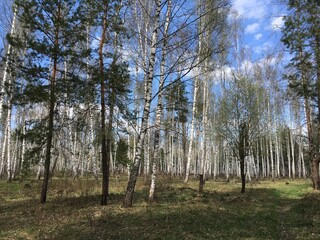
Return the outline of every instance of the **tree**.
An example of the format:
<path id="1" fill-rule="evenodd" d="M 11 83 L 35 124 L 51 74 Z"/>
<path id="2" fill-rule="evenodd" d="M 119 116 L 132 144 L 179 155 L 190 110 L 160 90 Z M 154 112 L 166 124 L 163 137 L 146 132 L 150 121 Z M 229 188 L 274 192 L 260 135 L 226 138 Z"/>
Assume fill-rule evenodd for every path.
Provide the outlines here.
<path id="1" fill-rule="evenodd" d="M 98 62 L 99 67 L 91 66 L 92 72 L 98 83 L 100 91 L 99 93 L 100 97 L 100 137 L 101 151 L 102 173 L 102 193 L 101 204 L 106 205 L 109 192 L 109 181 L 111 154 L 113 135 L 114 110 L 116 106 L 124 105 L 122 99 L 128 92 L 127 86 L 128 86 L 130 80 L 128 70 L 128 65 L 122 61 L 121 54 L 119 47 L 121 44 L 121 35 L 124 31 L 123 23 L 121 17 L 121 12 L 123 5 L 123 1 L 113 0 L 98 1 L 92 0 L 85 0 L 84 3 L 87 9 L 87 20 L 89 24 L 98 26 L 100 31 L 99 46 L 97 50 Z M 106 52 L 106 46 L 113 50 Z M 107 120 L 107 106 L 108 108 L 108 123 Z M 96 51 L 95 49 L 92 49 L 92 53 Z"/>
<path id="2" fill-rule="evenodd" d="M 171 16 L 171 10 L 172 4 L 171 0 L 167 0 L 167 4 L 166 19 L 165 19 L 163 35 L 164 35 L 163 40 L 163 45 L 161 62 L 160 71 L 160 80 L 159 87 L 158 100 L 156 114 L 156 118 L 154 136 L 154 156 L 152 164 L 152 172 L 150 189 L 149 194 L 149 201 L 152 202 L 154 201 L 155 189 L 156 185 L 157 165 L 160 161 L 160 130 L 161 120 L 163 109 L 162 105 L 163 105 L 162 99 L 163 89 L 165 82 L 165 66 L 167 55 L 168 32 Z"/>
<path id="3" fill-rule="evenodd" d="M 62 71 L 61 67 L 65 61 L 71 59 L 75 62 L 80 59 L 77 56 L 82 55 L 80 49 L 76 47 L 78 41 L 86 38 L 82 35 L 84 26 L 79 23 L 79 7 L 74 0 L 60 1 L 62 0 L 49 0 L 39 1 L 33 0 L 27 1 L 15 0 L 18 11 L 19 20 L 23 29 L 22 37 L 18 38 L 14 36 L 9 37 L 10 42 L 15 48 L 25 50 L 26 54 L 20 61 L 18 69 L 20 82 L 16 87 L 21 94 L 15 101 L 19 104 L 24 104 L 37 105 L 45 102 L 47 110 L 47 116 L 37 124 L 33 124 L 28 127 L 31 132 L 40 126 L 44 131 L 45 145 L 44 176 L 40 199 L 41 203 L 45 203 L 47 196 L 48 182 L 50 175 L 51 152 L 53 144 L 53 139 L 56 119 L 55 114 L 57 103 L 65 97 L 64 88 L 78 92 L 81 81 L 80 75 L 74 75 L 75 71 L 67 72 Z M 42 134 L 37 138 L 43 138 Z M 37 147 L 40 151 L 41 145 Z M 75 94 L 70 95 L 75 96 Z"/>
<path id="4" fill-rule="evenodd" d="M 152 90 L 152 86 L 154 75 L 155 58 L 156 56 L 157 41 L 160 23 L 161 4 L 161 0 L 156 0 L 156 11 L 154 19 L 154 27 L 152 35 L 150 56 L 148 66 L 147 76 L 145 84 L 144 101 L 144 105 L 143 116 L 142 116 L 140 133 L 138 136 L 138 141 L 135 152 L 135 157 L 134 162 L 130 170 L 130 175 L 128 183 L 127 188 L 123 202 L 123 207 L 131 207 L 133 200 L 133 196 L 139 170 L 140 162 L 141 161 L 142 145 L 144 141 L 147 130 L 148 122 L 150 113 Z"/>
<path id="5" fill-rule="evenodd" d="M 292 0 L 287 2 L 290 13 L 289 15 L 285 17 L 285 25 L 282 30 L 283 35 L 282 40 L 285 45 L 293 56 L 288 66 L 291 70 L 285 77 L 288 79 L 292 91 L 296 93 L 298 97 L 302 97 L 304 101 L 305 112 L 307 125 L 309 145 L 309 155 L 312 163 L 311 166 L 311 175 L 314 189 L 320 189 L 319 167 L 320 159 L 319 149 L 320 137 L 320 52 L 320 33 L 319 29 L 320 21 L 320 5 L 319 1 L 310 1 Z M 317 111 L 313 112 L 309 102 L 312 102 L 316 107 Z M 313 118 L 315 122 L 315 126 L 312 125 Z M 315 129 L 315 134 L 313 131 Z"/>
<path id="6" fill-rule="evenodd" d="M 263 87 L 256 82 L 254 80 L 251 76 L 244 75 L 240 73 L 234 73 L 228 85 L 228 88 L 223 89 L 223 94 L 219 100 L 218 106 L 218 113 L 217 132 L 226 140 L 227 144 L 232 150 L 233 155 L 239 160 L 240 164 L 241 179 L 242 183 L 241 193 L 245 193 L 246 175 L 245 169 L 246 157 L 251 154 L 253 143 L 258 139 L 260 127 L 265 113 L 259 105 L 264 103 L 263 97 L 265 96 Z"/>
<path id="7" fill-rule="evenodd" d="M 196 120 L 197 108 L 197 104 L 201 104 L 203 106 L 202 131 L 203 129 L 202 153 L 206 152 L 206 127 L 207 115 L 209 108 L 209 98 L 208 100 L 209 92 L 209 75 L 216 67 L 220 65 L 222 57 L 226 56 L 228 41 L 226 41 L 228 23 L 227 22 L 227 18 L 229 11 L 229 1 L 218 1 L 200 1 L 196 3 L 197 9 L 198 23 L 197 36 L 197 66 L 196 70 L 197 74 L 194 77 L 194 86 L 191 127 L 190 138 L 186 169 L 186 174 L 184 182 L 187 182 L 189 177 L 193 145 L 194 145 L 194 131 Z M 200 161 L 200 166 L 199 173 L 201 182 L 204 175 L 204 167 L 206 155 L 202 155 Z M 202 99 L 201 103 L 197 103 L 197 99 L 201 99 L 199 94 L 201 83 L 203 84 L 202 88 L 203 92 L 201 95 Z M 199 190 L 203 189 L 203 185 L 200 181 L 200 186 Z"/>

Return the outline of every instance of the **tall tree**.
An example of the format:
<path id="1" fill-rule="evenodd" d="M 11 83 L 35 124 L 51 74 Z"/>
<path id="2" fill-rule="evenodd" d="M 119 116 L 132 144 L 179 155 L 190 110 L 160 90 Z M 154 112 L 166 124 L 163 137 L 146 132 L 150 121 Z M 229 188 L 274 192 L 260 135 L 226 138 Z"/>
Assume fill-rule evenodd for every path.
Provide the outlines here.
<path id="1" fill-rule="evenodd" d="M 133 197 L 134 191 L 139 171 L 140 161 L 141 161 L 142 145 L 144 141 L 147 130 L 150 112 L 152 92 L 152 88 L 154 75 L 154 71 L 157 43 L 158 36 L 159 32 L 160 23 L 161 5 L 161 0 L 156 0 L 156 10 L 154 18 L 154 25 L 151 42 L 151 48 L 148 66 L 147 76 L 145 84 L 144 101 L 144 105 L 143 114 L 141 122 L 140 134 L 138 136 L 138 140 L 135 152 L 135 157 L 134 162 L 130 170 L 130 177 L 127 186 L 127 188 L 123 202 L 124 207 L 132 207 Z"/>
<path id="2" fill-rule="evenodd" d="M 14 47 L 26 50 L 26 54 L 20 62 L 19 71 L 19 79 L 25 83 L 17 85 L 17 89 L 22 93 L 16 101 L 18 104 L 28 104 L 35 105 L 43 102 L 46 103 L 47 113 L 44 124 L 42 125 L 45 135 L 45 145 L 44 176 L 40 199 L 41 203 L 45 203 L 47 198 L 48 181 L 50 173 L 51 153 L 54 133 L 56 104 L 65 96 L 62 86 L 77 86 L 72 90 L 77 91 L 79 82 L 77 82 L 78 78 L 74 75 L 74 71 L 63 74 L 61 67 L 68 58 L 76 59 L 77 53 L 76 42 L 82 38 L 82 26 L 79 22 L 78 14 L 79 7 L 74 0 L 60 1 L 62 0 L 50 0 L 38 1 L 34 0 L 26 1 L 16 0 L 15 3 L 17 7 L 18 11 L 19 20 L 24 30 L 22 37 L 18 38 L 10 35 L 10 42 Z M 37 125 L 35 124 L 28 127 L 30 129 Z M 78 85 L 74 85 L 76 81 Z"/>
<path id="3" fill-rule="evenodd" d="M 320 5 L 319 1 L 311 1 L 291 0 L 287 2 L 290 14 L 285 17 L 285 25 L 282 30 L 283 35 L 282 40 L 293 56 L 288 66 L 292 70 L 285 76 L 289 81 L 291 89 L 300 97 L 304 98 L 304 103 L 308 134 L 309 146 L 309 154 L 311 162 L 311 175 L 314 189 L 320 189 L 319 167 L 320 159 L 319 149 L 320 137 L 320 52 L 320 33 L 319 29 L 320 21 Z M 316 106 L 317 109 L 314 113 L 310 107 L 311 100 Z M 312 126 L 312 119 L 316 120 L 314 126 Z"/>
<path id="4" fill-rule="evenodd" d="M 113 138 L 112 136 L 114 117 L 114 111 L 116 106 L 120 107 L 122 100 L 121 98 L 128 92 L 127 87 L 129 82 L 128 65 L 122 61 L 121 52 L 118 47 L 121 46 L 121 36 L 124 30 L 123 26 L 123 22 L 121 18 L 122 8 L 124 4 L 122 0 L 108 0 L 102 1 L 88 0 L 84 0 L 83 4 L 86 6 L 88 24 L 98 27 L 100 34 L 98 42 L 98 49 L 93 48 L 92 52 L 96 51 L 98 58 L 98 69 L 93 65 L 90 67 L 97 82 L 98 83 L 100 108 L 100 136 L 102 171 L 102 191 L 101 204 L 106 205 L 109 192 L 109 180 L 111 156 L 111 151 Z"/>
<path id="5" fill-rule="evenodd" d="M 160 134 L 161 120 L 163 109 L 163 96 L 162 98 L 163 93 L 163 89 L 165 82 L 165 66 L 167 55 L 168 31 L 171 18 L 171 13 L 172 1 L 168 0 L 167 3 L 166 19 L 165 19 L 163 35 L 163 46 L 161 59 L 160 74 L 160 78 L 157 107 L 156 114 L 156 118 L 154 136 L 154 156 L 152 162 L 152 172 L 150 189 L 149 194 L 149 201 L 152 202 L 154 201 L 155 191 L 156 186 L 157 166 L 160 161 Z"/>

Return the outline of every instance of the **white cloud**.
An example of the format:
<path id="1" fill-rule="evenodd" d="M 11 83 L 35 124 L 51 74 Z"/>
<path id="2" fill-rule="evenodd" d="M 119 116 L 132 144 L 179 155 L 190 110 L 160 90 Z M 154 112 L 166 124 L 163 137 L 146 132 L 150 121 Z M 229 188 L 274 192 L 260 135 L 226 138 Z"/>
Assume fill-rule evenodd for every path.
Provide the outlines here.
<path id="1" fill-rule="evenodd" d="M 260 40 L 261 39 L 263 35 L 260 33 L 258 34 L 257 34 L 254 36 L 255 40 Z"/>
<path id="2" fill-rule="evenodd" d="M 266 42 L 261 45 L 257 46 L 253 48 L 254 53 L 258 54 L 262 54 L 269 51 L 271 49 L 272 49 L 273 44 L 270 42 Z"/>
<path id="3" fill-rule="evenodd" d="M 282 26 L 283 28 L 284 22 L 284 18 L 282 17 L 275 17 L 271 19 L 271 27 L 272 29 L 278 31 L 276 30 L 281 30 Z"/>
<path id="4" fill-rule="evenodd" d="M 255 23 L 248 25 L 245 30 L 246 35 L 247 33 L 251 34 L 257 32 L 257 31 L 260 27 L 260 24 L 258 23 Z"/>
<path id="5" fill-rule="evenodd" d="M 234 9 L 244 18 L 251 19 L 263 19 L 266 13 L 266 3 L 265 1 L 257 0 L 233 0 L 232 4 Z"/>
<path id="6" fill-rule="evenodd" d="M 212 74 L 213 79 L 218 80 L 226 80 L 231 78 L 233 69 L 232 67 L 225 65 L 220 68 L 214 71 Z"/>

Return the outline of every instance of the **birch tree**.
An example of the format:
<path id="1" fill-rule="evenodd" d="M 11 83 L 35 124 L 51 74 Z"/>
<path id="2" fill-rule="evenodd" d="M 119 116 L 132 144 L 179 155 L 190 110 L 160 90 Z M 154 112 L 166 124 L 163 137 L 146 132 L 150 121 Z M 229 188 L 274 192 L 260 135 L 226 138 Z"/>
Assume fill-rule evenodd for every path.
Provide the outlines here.
<path id="1" fill-rule="evenodd" d="M 258 139 L 259 133 L 259 128 L 261 123 L 261 119 L 265 117 L 265 112 L 258 112 L 259 104 L 263 103 L 262 97 L 264 91 L 263 87 L 253 81 L 253 79 L 248 76 L 234 73 L 233 78 L 228 89 L 225 89 L 223 95 L 219 101 L 219 122 L 220 124 L 217 128 L 218 133 L 226 140 L 228 145 L 231 149 L 234 156 L 239 160 L 240 164 L 241 179 L 242 183 L 241 193 L 245 192 L 246 175 L 245 168 L 245 161 L 247 157 L 252 149 L 252 143 Z"/>
<path id="2" fill-rule="evenodd" d="M 163 110 L 162 105 L 163 98 L 162 97 L 163 92 L 163 88 L 165 81 L 165 66 L 167 55 L 168 32 L 171 16 L 171 7 L 172 3 L 171 0 L 167 0 L 167 5 L 166 16 L 165 20 L 163 34 L 163 41 L 161 61 L 160 70 L 160 80 L 159 87 L 158 100 L 156 114 L 156 118 L 154 136 L 154 155 L 152 165 L 152 170 L 151 183 L 149 193 L 149 201 L 152 202 L 154 201 L 156 182 L 157 170 L 157 166 L 160 161 L 160 135 L 161 119 Z"/>
<path id="3" fill-rule="evenodd" d="M 145 85 L 145 91 L 144 96 L 145 98 L 143 114 L 141 124 L 140 132 L 138 136 L 138 140 L 135 152 L 135 158 L 132 166 L 130 170 L 130 176 L 128 181 L 127 188 L 123 202 L 123 207 L 131 207 L 133 200 L 133 196 L 139 170 L 140 163 L 141 159 L 142 145 L 146 136 L 148 120 L 149 120 L 151 101 L 152 93 L 152 89 L 154 74 L 155 57 L 156 53 L 158 33 L 160 24 L 161 0 L 156 0 L 156 11 L 154 19 L 154 27 L 152 35 L 150 56 L 148 65 L 147 78 Z"/>

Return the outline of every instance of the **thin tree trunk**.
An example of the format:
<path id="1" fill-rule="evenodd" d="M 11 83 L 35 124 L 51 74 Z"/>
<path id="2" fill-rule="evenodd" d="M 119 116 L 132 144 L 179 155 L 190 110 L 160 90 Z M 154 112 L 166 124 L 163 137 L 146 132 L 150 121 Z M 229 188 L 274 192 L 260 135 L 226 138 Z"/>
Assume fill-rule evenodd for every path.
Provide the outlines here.
<path id="1" fill-rule="evenodd" d="M 150 168 L 149 170 L 150 162 L 150 130 L 150 120 L 149 118 L 148 125 L 148 129 L 146 135 L 146 137 L 144 141 L 144 148 L 143 146 L 144 152 L 144 166 L 143 170 L 145 178 L 146 180 L 149 173 Z"/>
<path id="2" fill-rule="evenodd" d="M 313 184 L 313 189 L 316 190 L 320 190 L 320 185 L 319 170 L 320 156 L 316 156 L 316 157 L 312 159 L 311 176 Z"/>
<path id="3" fill-rule="evenodd" d="M 206 130 L 208 122 L 207 120 L 208 104 L 208 79 L 206 78 L 204 79 L 203 94 L 203 110 L 202 129 L 202 153 L 200 163 L 200 173 L 199 192 L 202 193 L 203 191 L 203 189 L 205 181 L 202 179 L 201 181 L 201 178 L 205 178 L 205 170 L 206 160 L 207 154 L 206 156 L 207 150 L 207 141 Z M 207 69 L 207 60 L 204 68 Z"/>
<path id="4" fill-rule="evenodd" d="M 279 142 L 279 138 L 277 133 L 276 135 L 276 140 L 275 144 L 277 145 L 275 145 L 276 149 L 276 177 L 278 177 L 279 179 L 280 175 L 280 153 Z"/>
<path id="5" fill-rule="evenodd" d="M 12 117 L 11 112 L 12 108 L 11 103 L 11 97 L 9 96 L 8 104 L 9 104 L 8 108 L 7 119 L 7 128 L 6 126 L 7 134 L 7 142 L 6 140 L 7 148 L 7 181 L 10 182 L 12 181 L 13 173 L 13 166 L 11 155 L 11 115 Z"/>
<path id="6" fill-rule="evenodd" d="M 8 80 L 9 66 L 10 57 L 9 56 L 11 54 L 12 50 L 12 46 L 9 44 L 8 43 L 7 56 L 8 56 L 6 60 L 5 63 L 5 65 L 3 73 L 4 74 L 3 77 L 2 81 L 0 81 L 0 123 L 2 119 L 3 110 L 3 107 L 5 91 L 5 84 L 6 84 Z M 16 24 L 17 12 L 17 8 L 15 5 L 14 8 L 13 13 L 14 11 L 13 19 L 11 25 L 10 35 L 13 36 L 16 30 Z"/>
<path id="7" fill-rule="evenodd" d="M 245 193 L 246 178 L 245 167 L 245 161 L 244 159 L 240 159 L 240 164 L 241 180 L 241 184 L 242 182 L 241 189 L 241 193 Z"/>
<path id="8" fill-rule="evenodd" d="M 271 175 L 273 180 L 274 180 L 275 174 L 274 165 L 273 150 L 272 138 L 271 135 L 269 139 L 270 153 L 270 157 L 271 171 Z"/>
<path id="9" fill-rule="evenodd" d="M 160 129 L 162 113 L 162 95 L 163 87 L 165 80 L 165 75 L 164 77 L 165 70 L 165 66 L 167 51 L 167 36 L 169 27 L 171 12 L 171 0 L 168 0 L 167 7 L 166 17 L 164 29 L 164 40 L 163 44 L 162 57 L 160 67 L 160 82 L 159 87 L 158 100 L 156 114 L 156 119 L 154 135 L 154 156 L 152 166 L 152 172 L 150 189 L 149 194 L 149 201 L 152 202 L 154 201 L 155 193 L 156 182 L 157 170 L 157 165 L 160 161 Z"/>
<path id="10" fill-rule="evenodd" d="M 190 135 L 189 148 L 188 153 L 186 169 L 186 174 L 184 182 L 187 183 L 189 179 L 190 169 L 191 162 L 192 152 L 194 141 L 195 123 L 196 119 L 195 114 L 196 116 L 197 99 L 198 89 L 199 89 L 198 82 L 199 81 L 198 78 L 196 78 L 194 83 L 193 98 L 192 117 Z"/>
<path id="11" fill-rule="evenodd" d="M 288 166 L 288 177 L 291 178 L 291 160 L 290 145 L 290 131 L 288 131 L 287 144 L 287 150 Z"/>
<path id="12" fill-rule="evenodd" d="M 260 141 L 261 158 L 262 172 L 262 176 L 263 178 L 266 177 L 266 169 L 265 158 L 265 154 L 263 146 L 263 138 L 261 138 Z"/>
<path id="13" fill-rule="evenodd" d="M 294 147 L 295 143 L 294 141 L 293 134 L 290 134 L 291 149 L 292 155 L 292 170 L 291 168 L 292 172 L 292 178 L 295 178 L 295 154 Z"/>
<path id="14" fill-rule="evenodd" d="M 285 166 L 283 152 L 283 148 L 282 141 L 280 141 L 280 151 L 281 157 L 282 171 L 282 177 L 285 177 L 286 173 L 285 175 Z"/>
<path id="15" fill-rule="evenodd" d="M 101 205 L 106 205 L 109 192 L 109 165 L 107 153 L 107 148 L 106 125 L 106 115 L 105 92 L 105 82 L 104 65 L 104 61 L 103 50 L 106 39 L 107 23 L 107 18 L 109 1 L 106 1 L 103 7 L 102 31 L 100 40 L 99 49 L 99 59 L 100 87 L 101 121 L 100 125 L 101 125 L 100 129 L 101 139 L 101 151 L 102 173 L 102 186 Z"/>
<path id="16" fill-rule="evenodd" d="M 154 69 L 156 52 L 158 32 L 159 28 L 160 21 L 161 5 L 161 0 L 156 0 L 156 6 L 155 23 L 153 32 L 152 36 L 151 49 L 147 74 L 148 74 L 145 91 L 145 99 L 143 115 L 142 117 L 140 134 L 138 136 L 138 140 L 137 144 L 135 157 L 134 162 L 130 171 L 130 176 L 128 181 L 126 193 L 123 202 L 123 207 L 132 207 L 134 191 L 139 171 L 139 168 L 141 160 L 142 142 L 143 144 L 147 129 L 147 125 L 149 118 L 151 103 L 152 90 L 152 86 L 154 74 Z"/>
<path id="17" fill-rule="evenodd" d="M 51 151 L 52 145 L 53 135 L 54 121 L 55 99 L 55 91 L 56 77 L 58 69 L 57 70 L 58 61 L 57 50 L 54 51 L 53 62 L 53 66 L 51 79 L 50 83 L 50 87 L 49 110 L 49 115 L 48 124 L 47 137 L 46 150 L 44 166 L 44 176 L 41 193 L 40 201 L 41 203 L 45 203 L 47 198 L 48 180 L 49 182 L 50 172 Z M 55 32 L 55 38 L 54 43 L 55 49 L 59 49 L 59 40 L 60 26 L 59 23 L 56 27 Z M 59 21 L 61 16 L 61 7 L 59 4 L 57 11 L 57 21 Z"/>

